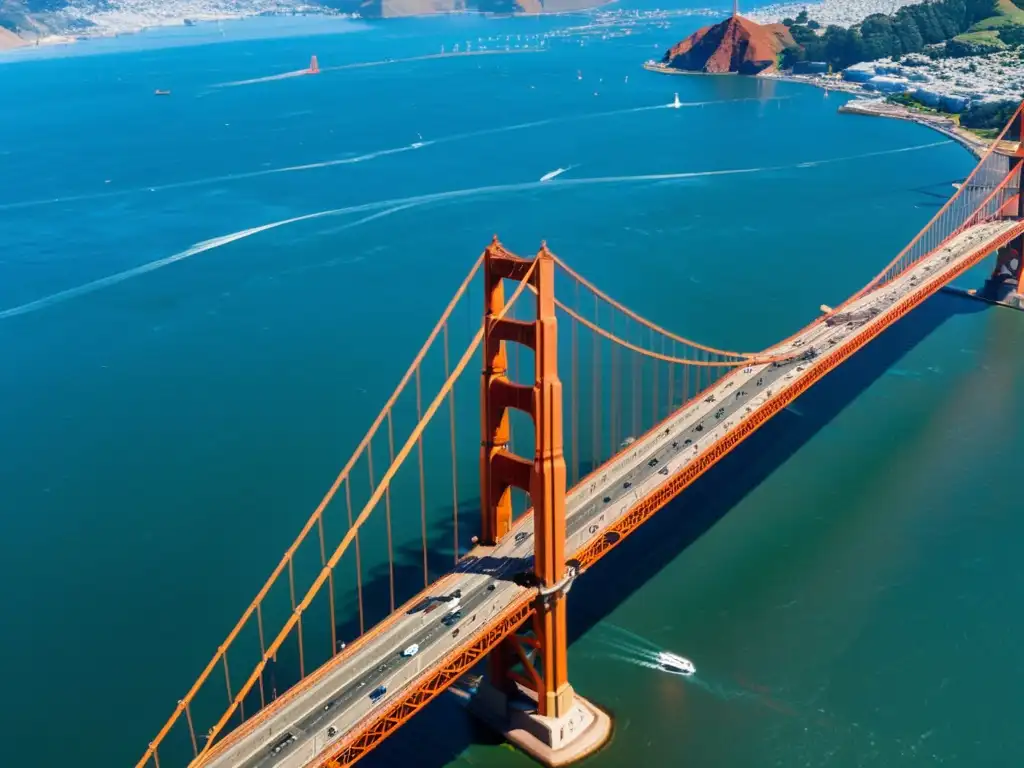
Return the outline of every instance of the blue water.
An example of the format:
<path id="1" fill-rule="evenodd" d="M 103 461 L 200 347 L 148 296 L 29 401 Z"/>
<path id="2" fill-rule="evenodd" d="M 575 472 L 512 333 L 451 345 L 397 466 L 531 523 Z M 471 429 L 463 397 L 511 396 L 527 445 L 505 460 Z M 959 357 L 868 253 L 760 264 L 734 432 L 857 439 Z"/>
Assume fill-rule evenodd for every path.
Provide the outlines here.
<path id="1" fill-rule="evenodd" d="M 629 37 L 550 36 L 542 52 L 401 62 L 478 38 L 519 34 L 528 43 L 588 21 L 583 15 L 538 19 L 441 18 L 333 25 L 329 31 L 224 24 L 224 38 L 207 28 L 99 43 L 95 56 L 10 56 L 0 67 L 0 334 L 8 375 L 0 377 L 1 603 L 7 694 L 0 709 L 13 737 L 5 750 L 13 765 L 56 765 L 70 753 L 81 766 L 132 765 L 265 577 L 368 425 L 462 276 L 495 231 L 511 249 L 530 254 L 543 240 L 579 270 L 654 321 L 702 341 L 734 350 L 763 348 L 862 285 L 926 222 L 974 162 L 963 149 L 917 125 L 837 115 L 843 97 L 800 86 L 735 78 L 668 78 L 638 67 L 700 24 L 699 18 L 678 18 L 669 30 L 638 26 Z M 990 467 L 1014 459 L 1022 370 L 1007 354 L 1021 334 L 1016 315 L 963 310 L 964 302 L 946 297 L 931 302 L 923 340 L 852 393 L 835 422 L 808 411 L 815 426 L 787 460 L 694 545 L 665 552 L 664 563 L 573 646 L 574 684 L 617 713 L 617 739 L 594 763 L 613 766 L 644 750 L 651 760 L 715 765 L 820 764 L 934 765 L 916 745 L 930 728 L 938 761 L 1007 766 L 1021 757 L 1020 743 L 1004 725 L 1014 699 L 979 682 L 1020 678 L 1019 660 L 988 628 L 1013 636 L 1011 531 L 1021 533 Z M 707 691 L 609 660 L 591 647 L 612 620 L 711 669 Z M 525 757 L 466 737 L 437 759 L 521 765 Z M 304 68 L 316 53 L 322 75 L 227 85 Z M 734 681 L 757 677 L 796 719 Z M 1000 415 L 957 415 L 964 390 Z M 931 446 L 974 439 L 953 463 Z M 390 747 L 416 753 L 425 726 Z M 455 319 L 464 337 L 479 320 L 469 311 Z M 541 175 L 571 165 L 556 181 L 540 184 Z M 691 107 L 665 110 L 675 91 Z M 808 718 L 827 709 L 828 729 Z M 806 597 L 799 612 L 775 608 Z M 953 680 L 930 694 L 929 680 Z M 328 67 L 397 60 L 361 68 Z"/>

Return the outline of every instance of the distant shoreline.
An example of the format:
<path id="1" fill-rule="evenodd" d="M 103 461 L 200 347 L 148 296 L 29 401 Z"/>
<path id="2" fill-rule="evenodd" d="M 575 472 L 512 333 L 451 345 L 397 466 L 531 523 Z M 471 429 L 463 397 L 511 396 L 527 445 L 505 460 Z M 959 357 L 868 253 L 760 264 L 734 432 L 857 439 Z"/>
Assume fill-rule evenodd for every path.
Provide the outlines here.
<path id="1" fill-rule="evenodd" d="M 85 29 L 73 34 L 59 33 L 31 36 L 20 35 L 0 27 L 0 52 L 9 52 L 29 48 L 71 45 L 76 43 L 130 36 L 154 30 L 170 30 L 188 27 L 202 27 L 214 22 L 235 22 L 256 19 L 281 18 L 316 18 L 345 19 L 358 22 L 383 21 L 399 18 L 424 18 L 438 16 L 461 16 L 465 15 L 488 16 L 499 18 L 559 16 L 574 15 L 614 4 L 618 0 L 579 0 L 578 7 L 547 12 L 523 11 L 504 14 L 468 9 L 442 11 L 391 17 L 364 17 L 357 13 L 341 13 L 326 7 L 322 9 L 308 8 L 299 13 L 286 12 L 228 13 L 200 14 L 186 17 L 160 19 L 141 26 L 121 28 L 106 27 L 92 31 Z"/>
<path id="2" fill-rule="evenodd" d="M 788 74 L 773 73 L 765 75 L 746 76 L 767 81 L 782 81 L 812 86 L 827 91 L 846 93 L 859 98 L 839 106 L 837 111 L 841 113 L 895 119 L 916 123 L 939 133 L 955 141 L 977 157 L 981 157 L 988 148 L 990 142 L 958 126 L 948 118 L 921 113 L 906 107 L 881 100 L 865 99 L 865 94 L 869 93 L 859 86 L 839 80 L 827 81 L 822 79 Z M 738 73 L 710 73 L 686 71 L 649 60 L 642 65 L 645 70 L 661 74 L 671 75 L 704 76 L 738 75 Z"/>

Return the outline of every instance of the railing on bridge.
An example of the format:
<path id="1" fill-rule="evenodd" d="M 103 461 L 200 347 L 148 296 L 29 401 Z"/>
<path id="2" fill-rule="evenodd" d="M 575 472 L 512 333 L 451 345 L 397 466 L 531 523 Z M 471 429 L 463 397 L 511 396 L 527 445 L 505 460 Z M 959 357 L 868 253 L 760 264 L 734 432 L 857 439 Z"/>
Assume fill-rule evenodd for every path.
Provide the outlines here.
<path id="1" fill-rule="evenodd" d="M 468 370 L 485 334 L 483 328 L 468 330 L 452 321 L 461 306 L 478 317 L 483 303 L 471 288 L 485 258 L 481 256 L 469 271 L 370 428 L 258 593 L 136 766 L 200 765 L 233 728 L 241 728 L 282 696 L 315 679 L 316 671 L 360 638 L 456 564 L 480 526 L 478 501 L 479 441 L 479 369 Z M 561 316 L 559 327 L 564 408 L 571 415 L 566 457 L 572 484 L 618 451 L 624 439 L 641 435 L 737 367 L 783 359 L 787 356 L 734 352 L 700 344 L 652 323 L 609 296 L 550 253 L 557 265 L 555 300 Z M 1020 172 L 1013 159 L 990 150 L 962 186 L 913 241 L 848 302 L 892 280 L 966 227 L 1008 214 L 1019 198 Z M 536 307 L 520 299 L 530 283 L 523 279 L 497 316 L 531 321 Z M 508 376 L 514 381 L 533 369 L 532 353 L 512 344 Z M 532 444 L 531 423 L 512 420 L 512 443 Z M 528 498 L 518 498 L 514 508 L 521 516 L 529 510 Z M 496 237 L 488 249 L 508 255 Z M 1008 125 L 996 142 L 1014 135 Z M 1019 108 L 1010 125 L 1019 125 Z M 471 395 L 455 397 L 469 387 Z"/>

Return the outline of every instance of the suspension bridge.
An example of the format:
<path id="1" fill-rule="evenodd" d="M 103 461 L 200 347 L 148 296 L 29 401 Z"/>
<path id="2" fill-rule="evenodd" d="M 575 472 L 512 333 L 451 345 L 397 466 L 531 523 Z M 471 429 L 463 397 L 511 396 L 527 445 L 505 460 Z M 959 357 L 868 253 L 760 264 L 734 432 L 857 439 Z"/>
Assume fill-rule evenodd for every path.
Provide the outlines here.
<path id="1" fill-rule="evenodd" d="M 610 716 L 573 690 L 567 665 L 566 614 L 570 586 L 614 547 L 790 402 L 953 279 L 995 252 L 998 258 L 987 287 L 1017 296 L 1023 289 L 1024 201 L 1020 193 L 1022 108 L 1018 109 L 969 177 L 916 237 L 863 288 L 789 337 L 761 352 L 735 352 L 703 345 L 654 324 L 621 304 L 543 246 L 533 259 L 506 251 L 496 237 L 474 264 L 367 433 L 248 608 L 137 763 L 137 767 L 249 768 L 352 765 L 486 659 L 486 680 L 476 687 L 470 708 L 515 744 L 548 765 L 563 765 L 597 750 L 610 735 Z M 480 328 L 460 339 L 452 316 L 482 278 L 484 311 Z M 455 395 L 469 387 L 481 407 L 461 411 Z M 474 411 L 480 428 L 457 417 Z M 440 544 L 433 532 L 441 527 L 451 539 Z"/>

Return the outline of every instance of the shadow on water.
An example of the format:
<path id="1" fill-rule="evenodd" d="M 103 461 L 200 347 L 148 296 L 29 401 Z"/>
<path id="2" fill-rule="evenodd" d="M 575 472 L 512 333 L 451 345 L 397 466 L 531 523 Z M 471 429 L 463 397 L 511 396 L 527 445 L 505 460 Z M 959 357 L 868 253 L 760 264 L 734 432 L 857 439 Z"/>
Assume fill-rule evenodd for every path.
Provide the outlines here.
<path id="1" fill-rule="evenodd" d="M 952 316 L 984 311 L 985 304 L 941 294 L 933 297 L 801 396 L 798 402 L 800 416 L 788 411 L 781 412 L 603 559 L 573 586 L 569 612 L 569 631 L 572 642 L 598 624 L 724 516 L 829 423 L 875 381 Z M 409 762 L 421 768 L 439 768 L 457 760 L 473 744 L 497 744 L 502 740 L 470 718 L 454 695 L 442 695 L 361 763 L 378 768 Z M 403 583 L 422 582 L 422 557 L 418 547 L 402 553 L 407 562 L 401 566 Z M 365 589 L 387 604 L 387 570 L 368 581 Z M 432 538 L 451 555 L 450 525 L 438 527 Z M 466 510 L 459 516 L 476 528 L 479 512 Z M 467 756 L 462 762 L 473 764 Z"/>

